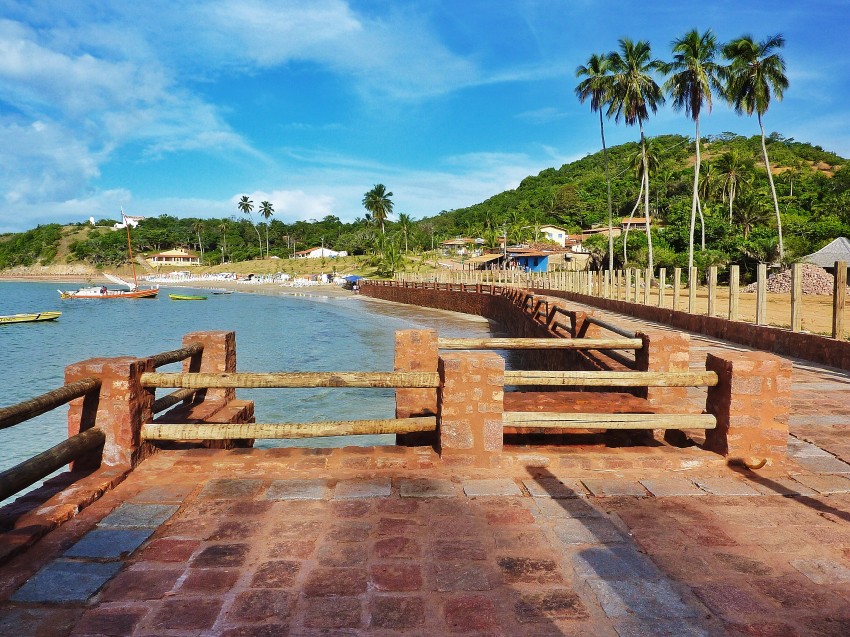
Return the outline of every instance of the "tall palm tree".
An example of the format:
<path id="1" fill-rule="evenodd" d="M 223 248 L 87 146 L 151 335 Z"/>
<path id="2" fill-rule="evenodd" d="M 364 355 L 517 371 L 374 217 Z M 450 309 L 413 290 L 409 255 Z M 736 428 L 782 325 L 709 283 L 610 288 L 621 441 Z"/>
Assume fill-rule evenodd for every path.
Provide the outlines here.
<path id="1" fill-rule="evenodd" d="M 758 199 L 751 194 L 745 193 L 738 199 L 738 203 L 734 211 L 734 218 L 737 225 L 741 230 L 745 240 L 754 227 L 763 224 L 769 216 L 769 212 Z"/>
<path id="2" fill-rule="evenodd" d="M 398 222 L 399 229 L 404 237 L 404 252 L 406 253 L 409 251 L 408 242 L 410 232 L 413 226 L 412 218 L 407 213 L 400 213 L 398 217 Z"/>
<path id="3" fill-rule="evenodd" d="M 227 247 L 226 241 L 227 237 L 227 232 L 228 226 L 227 221 L 223 221 L 219 226 L 219 230 L 221 231 L 222 235 L 222 264 L 226 263 L 225 262 L 225 255 Z"/>
<path id="4" fill-rule="evenodd" d="M 635 42 L 628 38 L 622 38 L 619 42 L 621 51 L 609 53 L 608 57 L 612 73 L 612 89 L 608 115 L 613 115 L 617 123 L 622 117 L 627 125 L 638 124 L 640 130 L 641 150 L 644 166 L 643 176 L 644 206 L 648 244 L 648 267 L 653 270 L 653 251 L 650 227 L 649 196 L 649 172 L 647 167 L 646 150 L 643 122 L 664 103 L 664 97 L 660 87 L 651 76 L 650 72 L 662 70 L 663 62 L 651 57 L 651 48 L 648 42 L 643 40 Z"/>
<path id="5" fill-rule="evenodd" d="M 589 97 L 592 112 L 599 112 L 599 117 L 607 190 L 608 218 L 608 238 L 609 270 L 613 271 L 613 211 L 608 158 L 604 132 L 603 107 L 609 103 L 611 95 L 611 68 L 610 61 L 606 56 L 593 53 L 586 64 L 576 68 L 576 77 L 585 78 L 574 88 L 580 102 L 584 103 Z"/>
<path id="6" fill-rule="evenodd" d="M 248 215 L 252 226 L 253 226 L 258 236 L 260 254 L 261 260 L 263 251 L 262 246 L 262 239 L 258 229 L 253 222 L 252 212 L 254 208 L 253 202 L 249 198 L 247 195 L 243 195 L 237 205 L 238 209 L 242 212 Z"/>
<path id="7" fill-rule="evenodd" d="M 727 98 L 738 114 L 746 113 L 749 117 L 756 112 L 761 133 L 762 151 L 773 201 L 777 224 L 779 257 L 781 262 L 784 258 L 784 247 L 780 212 L 766 146 L 765 133 L 762 119 L 770 104 L 771 96 L 780 101 L 789 84 L 785 71 L 784 59 L 776 51 L 784 46 L 785 40 L 781 34 L 776 34 L 756 43 L 750 35 L 745 35 L 723 46 L 723 56 L 731 62 L 724 70 L 725 90 Z"/>
<path id="8" fill-rule="evenodd" d="M 664 86 L 671 96 L 674 109 L 679 110 L 684 109 L 687 116 L 695 121 L 695 160 L 692 205 L 689 234 L 688 273 L 693 266 L 694 236 L 697 210 L 699 206 L 699 177 L 701 161 L 700 134 L 700 115 L 704 105 L 710 113 L 712 105 L 712 90 L 721 91 L 719 80 L 719 66 L 714 60 L 717 50 L 716 37 L 710 29 L 701 35 L 695 28 L 672 43 L 673 61 L 664 65 L 664 72 L 670 75 Z"/>
<path id="9" fill-rule="evenodd" d="M 200 260 L 203 264 L 203 258 L 204 252 L 203 245 L 201 237 L 201 232 L 204 227 L 202 220 L 197 220 L 192 224 L 192 228 L 197 234 L 200 253 Z"/>
<path id="10" fill-rule="evenodd" d="M 382 184 L 376 184 L 372 189 L 365 194 L 362 203 L 366 210 L 371 213 L 371 218 L 380 225 L 382 235 L 386 233 L 384 226 L 385 222 L 392 213 L 393 203 L 389 198 L 393 196 L 393 192 L 387 192 L 386 187 Z"/>
<path id="11" fill-rule="evenodd" d="M 729 222 L 732 223 L 734 202 L 741 185 L 745 182 L 748 173 L 752 166 L 752 162 L 746 161 L 738 149 L 732 148 L 717 159 L 716 164 L 722 182 L 724 202 L 728 197 L 729 209 Z"/>
<path id="12" fill-rule="evenodd" d="M 266 221 L 266 256 L 269 257 L 269 220 L 274 214 L 273 206 L 269 201 L 264 201 L 260 203 L 259 213 Z"/>

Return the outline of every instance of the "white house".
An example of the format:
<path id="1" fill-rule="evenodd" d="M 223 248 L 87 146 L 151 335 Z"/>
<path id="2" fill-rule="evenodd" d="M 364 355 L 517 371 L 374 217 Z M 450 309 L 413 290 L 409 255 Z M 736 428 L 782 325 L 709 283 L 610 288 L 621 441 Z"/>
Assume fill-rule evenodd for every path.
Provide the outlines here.
<path id="1" fill-rule="evenodd" d="M 148 263 L 155 266 L 160 265 L 172 265 L 191 266 L 200 265 L 200 259 L 198 255 L 181 248 L 176 249 L 150 255 L 146 257 Z"/>
<path id="2" fill-rule="evenodd" d="M 568 237 L 567 231 L 563 228 L 551 225 L 540 226 L 539 233 L 544 236 L 549 240 L 557 244 L 564 248 Z"/>

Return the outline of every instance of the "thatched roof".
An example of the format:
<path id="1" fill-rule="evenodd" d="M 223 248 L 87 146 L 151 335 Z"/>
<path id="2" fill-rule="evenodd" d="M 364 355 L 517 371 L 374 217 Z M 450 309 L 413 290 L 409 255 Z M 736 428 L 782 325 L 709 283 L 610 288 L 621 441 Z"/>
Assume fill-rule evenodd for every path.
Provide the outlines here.
<path id="1" fill-rule="evenodd" d="M 802 257 L 800 261 L 817 265 L 824 268 L 833 268 L 836 261 L 841 261 L 850 264 L 850 239 L 843 237 L 839 237 L 828 244 L 821 249 L 809 255 Z"/>

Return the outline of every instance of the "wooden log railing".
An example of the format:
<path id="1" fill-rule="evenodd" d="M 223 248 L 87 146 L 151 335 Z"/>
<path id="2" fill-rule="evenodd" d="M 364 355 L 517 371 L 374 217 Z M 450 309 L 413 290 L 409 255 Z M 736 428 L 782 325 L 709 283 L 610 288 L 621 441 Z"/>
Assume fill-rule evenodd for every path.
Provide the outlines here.
<path id="1" fill-rule="evenodd" d="M 438 348 L 451 350 L 512 349 L 592 349 L 596 350 L 627 349 L 635 350 L 643 347 L 643 341 L 637 338 L 615 339 L 600 339 L 586 338 L 578 339 L 556 338 L 438 338 Z"/>
<path id="2" fill-rule="evenodd" d="M 711 414 L 677 414 L 629 413 L 617 414 L 541 412 L 503 412 L 503 422 L 505 426 L 528 433 L 544 433 L 549 429 L 562 429 L 566 428 L 620 430 L 633 429 L 716 429 L 716 417 Z"/>
<path id="3" fill-rule="evenodd" d="M 268 373 L 147 373 L 141 374 L 141 384 L 146 387 L 203 389 L 210 388 L 306 388 L 329 387 L 368 388 L 439 388 L 439 375 L 435 372 L 348 372 L 290 372 Z"/>
<path id="4" fill-rule="evenodd" d="M 194 343 L 186 347 L 170 351 L 157 354 L 151 357 L 153 359 L 155 368 L 182 361 L 193 356 L 202 355 L 204 348 L 203 344 L 198 343 Z"/>
<path id="5" fill-rule="evenodd" d="M 99 390 L 101 383 L 99 379 L 93 378 L 88 378 L 64 386 L 48 392 L 34 398 L 8 407 L 0 408 L 0 429 L 8 428 L 44 414 L 75 399 L 83 396 L 93 391 Z"/>
<path id="6" fill-rule="evenodd" d="M 534 386 L 631 387 L 712 387 L 718 384 L 717 374 L 711 371 L 693 372 L 612 371 L 541 371 L 517 370 L 504 372 L 505 384 L 517 386 L 530 385 Z"/>

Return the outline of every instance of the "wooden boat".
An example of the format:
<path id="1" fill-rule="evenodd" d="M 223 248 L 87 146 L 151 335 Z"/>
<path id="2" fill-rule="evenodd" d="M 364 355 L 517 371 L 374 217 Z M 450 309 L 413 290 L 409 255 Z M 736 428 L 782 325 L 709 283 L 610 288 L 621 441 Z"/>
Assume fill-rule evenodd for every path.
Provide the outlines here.
<path id="1" fill-rule="evenodd" d="M 46 311 L 48 312 L 30 313 L 24 313 L 4 316 L 0 316 L 0 324 L 6 324 L 32 322 L 43 321 L 50 321 L 58 319 L 61 314 L 59 311 Z"/>
<path id="2" fill-rule="evenodd" d="M 180 301 L 203 300 L 207 300 L 207 296 L 197 295 L 168 294 L 168 295 L 171 300 Z"/>
<path id="3" fill-rule="evenodd" d="M 131 283 L 116 276 L 104 273 L 104 277 L 117 284 L 125 287 L 128 289 L 111 289 L 104 286 L 96 286 L 78 289 L 73 291 L 59 290 L 61 299 L 105 299 L 128 298 L 132 299 L 145 298 L 155 298 L 158 293 L 158 286 L 151 288 L 138 288 L 135 265 L 133 258 L 130 236 L 130 225 L 122 210 L 122 220 L 127 231 L 127 238 L 128 252 L 133 274 L 133 282 Z"/>

